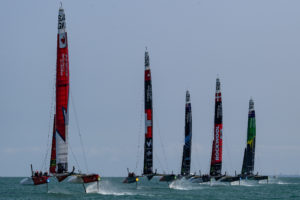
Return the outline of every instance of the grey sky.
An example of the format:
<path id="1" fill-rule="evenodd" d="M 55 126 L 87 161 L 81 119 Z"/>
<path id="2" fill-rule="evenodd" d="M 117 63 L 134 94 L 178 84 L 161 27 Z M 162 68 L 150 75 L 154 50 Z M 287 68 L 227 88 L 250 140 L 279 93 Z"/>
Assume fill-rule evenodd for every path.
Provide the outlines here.
<path id="1" fill-rule="evenodd" d="M 135 169 L 138 147 L 138 139 L 140 134 L 140 151 L 143 145 L 144 126 L 141 122 L 143 97 L 144 55 L 145 45 L 149 49 L 152 74 L 154 109 L 154 168 L 161 172 L 179 172 L 183 141 L 185 90 L 189 89 L 191 93 L 193 125 L 192 171 L 209 172 L 213 126 L 215 80 L 219 74 L 223 98 L 224 133 L 223 160 L 223 171 L 233 174 L 235 169 L 239 172 L 241 168 L 246 137 L 248 104 L 250 97 L 254 98 L 257 118 L 257 142 L 255 171 L 268 174 L 300 174 L 299 167 L 300 139 L 299 128 L 300 94 L 299 90 L 300 58 L 300 1 L 257 0 L 251 1 L 201 1 L 167 0 L 143 1 L 139 0 L 79 1 L 62 1 L 66 14 L 69 47 L 71 90 L 87 155 L 87 159 L 90 172 L 97 172 L 104 176 L 126 176 L 126 168 Z M 30 163 L 39 168 L 45 156 L 49 130 L 53 131 L 50 117 L 55 74 L 56 54 L 57 20 L 59 1 L 27 1 L 5 0 L 0 2 L 0 22 L 2 29 L 0 36 L 0 94 L 0 121 L 1 129 L 0 152 L 0 176 L 24 176 L 30 174 L 29 167 Z M 71 99 L 70 100 L 70 143 L 82 170 L 85 170 Z M 141 172 L 142 156 L 140 152 L 138 172 Z M 76 165 L 70 152 L 69 165 Z M 50 163 L 47 157 L 46 164 Z"/>

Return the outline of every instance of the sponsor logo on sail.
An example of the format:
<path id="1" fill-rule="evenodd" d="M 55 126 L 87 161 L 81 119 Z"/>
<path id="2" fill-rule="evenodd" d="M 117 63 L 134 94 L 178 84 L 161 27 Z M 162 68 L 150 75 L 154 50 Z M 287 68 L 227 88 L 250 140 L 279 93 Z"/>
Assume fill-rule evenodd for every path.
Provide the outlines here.
<path id="1" fill-rule="evenodd" d="M 219 141 L 220 131 L 219 126 L 216 126 L 216 133 L 215 137 L 216 135 L 215 148 L 215 160 L 219 160 L 220 159 L 219 154 Z"/>
<path id="2" fill-rule="evenodd" d="M 146 142 L 147 146 L 150 147 L 151 147 L 151 142 L 152 144 L 151 140 L 148 142 Z"/>

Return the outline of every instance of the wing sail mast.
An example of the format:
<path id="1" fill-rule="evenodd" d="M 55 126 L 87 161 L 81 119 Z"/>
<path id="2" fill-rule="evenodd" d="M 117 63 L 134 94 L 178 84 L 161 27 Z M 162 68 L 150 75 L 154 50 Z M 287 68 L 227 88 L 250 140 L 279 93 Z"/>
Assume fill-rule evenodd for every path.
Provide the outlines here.
<path id="1" fill-rule="evenodd" d="M 150 65 L 149 54 L 147 50 L 145 53 L 145 73 L 144 92 L 145 120 L 145 133 L 144 154 L 144 165 L 143 174 L 145 175 L 149 175 L 153 174 L 153 119 L 152 98 L 152 89 L 151 76 Z"/>
<path id="2" fill-rule="evenodd" d="M 242 170 L 242 174 L 245 175 L 253 175 L 254 167 L 255 153 L 255 149 L 256 129 L 256 122 L 255 118 L 254 101 L 251 99 L 250 98 L 249 105 L 248 121 L 247 138 L 247 142 L 244 155 Z"/>
<path id="3" fill-rule="evenodd" d="M 212 147 L 211 162 L 210 172 L 210 176 L 221 176 L 222 164 L 222 130 L 223 126 L 222 119 L 222 103 L 221 90 L 221 86 L 219 78 L 217 78 L 216 81 L 216 86 L 215 103 L 215 107 L 214 126 L 214 138 Z"/>
<path id="4" fill-rule="evenodd" d="M 181 170 L 181 174 L 182 176 L 186 176 L 190 174 L 191 159 L 191 155 L 192 137 L 192 113 L 191 106 L 190 95 L 189 91 L 186 91 L 186 96 L 185 115 L 185 142 L 183 148 L 183 152 Z"/>
<path id="5" fill-rule="evenodd" d="M 57 46 L 57 51 L 56 74 L 56 102 L 54 122 L 54 129 L 53 134 L 51 155 L 50 168 L 50 172 L 57 175 L 67 173 L 68 171 L 68 113 L 69 91 L 69 66 L 68 45 L 66 27 L 65 16 L 64 9 L 60 6 L 58 16 L 58 23 Z"/>

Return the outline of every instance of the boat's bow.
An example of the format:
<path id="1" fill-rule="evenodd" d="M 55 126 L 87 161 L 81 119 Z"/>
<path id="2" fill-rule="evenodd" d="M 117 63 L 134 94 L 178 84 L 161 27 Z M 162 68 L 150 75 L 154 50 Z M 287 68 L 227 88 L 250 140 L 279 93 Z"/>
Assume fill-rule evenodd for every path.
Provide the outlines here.
<path id="1" fill-rule="evenodd" d="M 128 176 L 123 180 L 123 183 L 134 183 L 139 181 L 139 176 L 136 176 L 134 172 L 129 172 L 129 171 L 127 168 L 128 172 Z"/>
<path id="2" fill-rule="evenodd" d="M 160 175 L 162 176 L 159 181 L 162 182 L 171 182 L 177 179 L 177 176 L 176 175 L 172 173 L 173 174 L 164 174 Z"/>

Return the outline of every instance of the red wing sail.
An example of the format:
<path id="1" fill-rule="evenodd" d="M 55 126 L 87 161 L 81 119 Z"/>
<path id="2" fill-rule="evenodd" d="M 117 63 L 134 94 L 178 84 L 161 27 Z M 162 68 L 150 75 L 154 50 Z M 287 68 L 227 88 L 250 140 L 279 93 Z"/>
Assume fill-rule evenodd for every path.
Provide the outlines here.
<path id="1" fill-rule="evenodd" d="M 69 68 L 68 45 L 65 19 L 64 8 L 59 8 L 58 23 L 57 48 L 57 64 L 56 79 L 56 116 L 55 125 L 56 131 L 55 135 L 56 145 L 56 173 L 63 173 L 68 171 L 68 110 L 69 88 Z"/>
<path id="2" fill-rule="evenodd" d="M 223 126 L 222 121 L 222 103 L 221 90 L 220 81 L 217 77 L 216 83 L 216 87 L 215 104 L 215 109 L 214 128 L 214 138 L 212 148 L 211 164 L 210 173 L 211 176 L 217 176 L 221 175 L 222 163 L 222 130 Z"/>

